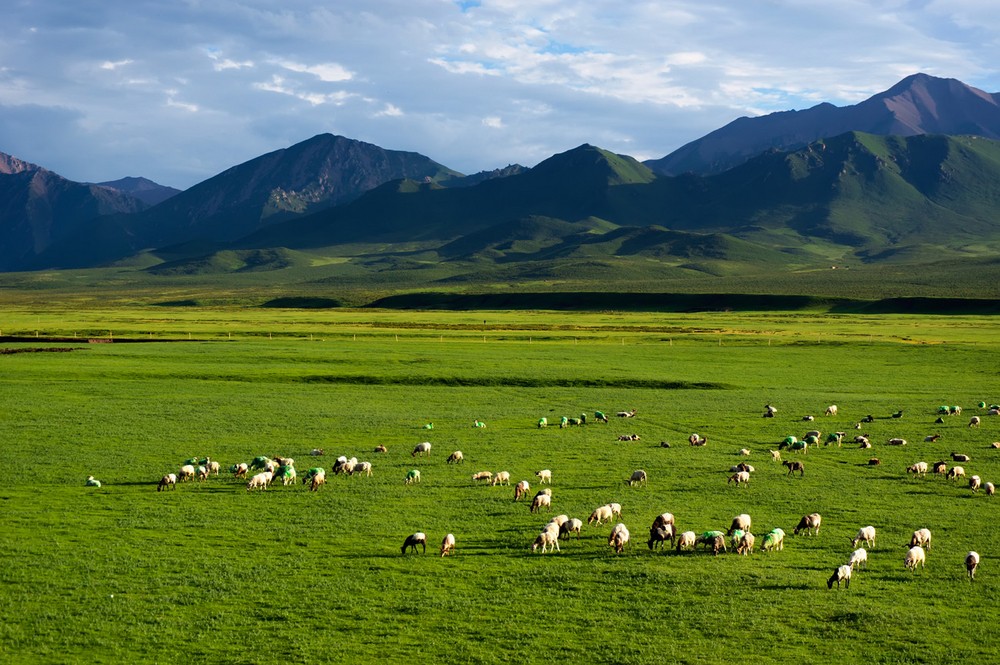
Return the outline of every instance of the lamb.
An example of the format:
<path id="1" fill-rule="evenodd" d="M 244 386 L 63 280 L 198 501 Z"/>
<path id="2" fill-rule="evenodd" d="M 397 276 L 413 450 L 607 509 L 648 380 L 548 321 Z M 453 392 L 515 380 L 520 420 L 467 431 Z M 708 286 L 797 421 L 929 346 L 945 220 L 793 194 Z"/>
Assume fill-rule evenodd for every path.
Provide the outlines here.
<path id="1" fill-rule="evenodd" d="M 332 467 L 333 474 L 338 475 L 344 473 L 349 473 L 353 465 L 349 461 L 346 456 L 339 456 Z"/>
<path id="2" fill-rule="evenodd" d="M 654 520 L 650 529 L 654 529 L 664 527 L 668 525 L 674 525 L 675 521 L 674 517 L 671 513 L 667 512 L 657 516 Z"/>
<path id="3" fill-rule="evenodd" d="M 870 458 L 868 461 L 868 466 L 877 466 L 881 465 L 881 460 L 878 458 Z"/>
<path id="4" fill-rule="evenodd" d="M 443 539 L 440 551 L 440 555 L 443 559 L 444 556 L 454 554 L 455 546 L 455 536 L 449 532 Z"/>
<path id="5" fill-rule="evenodd" d="M 239 463 L 234 465 L 229 469 L 233 474 L 235 478 L 244 478 L 247 476 L 249 469 L 248 465 L 245 463 Z"/>
<path id="6" fill-rule="evenodd" d="M 510 485 L 510 473 L 506 471 L 501 471 L 496 474 L 493 478 L 491 483 L 493 486 L 500 485 Z"/>
<path id="7" fill-rule="evenodd" d="M 93 487 L 100 488 L 103 484 L 93 476 L 88 476 L 85 482 L 85 487 Z"/>
<path id="8" fill-rule="evenodd" d="M 993 442 L 990 447 L 993 449 L 1000 449 L 1000 442 Z"/>
<path id="9" fill-rule="evenodd" d="M 575 533 L 579 541 L 583 525 L 582 521 L 576 518 L 573 518 L 563 523 L 560 527 L 559 534 L 560 537 L 564 536 L 568 536 Z"/>
<path id="10" fill-rule="evenodd" d="M 976 570 L 980 560 L 978 553 L 974 551 L 970 551 L 965 558 L 965 563 L 967 571 L 969 575 L 970 581 L 974 580 Z"/>
<path id="11" fill-rule="evenodd" d="M 829 416 L 833 416 L 837 415 L 838 411 L 838 407 L 835 405 L 829 405 L 825 411 L 825 415 Z"/>
<path id="12" fill-rule="evenodd" d="M 629 486 L 642 485 L 647 485 L 647 473 L 643 470 L 635 470 L 628 481 Z"/>
<path id="13" fill-rule="evenodd" d="M 544 530 L 537 537 L 532 546 L 532 550 L 534 553 L 540 546 L 542 554 L 546 553 L 546 548 L 550 549 L 554 547 L 556 551 L 560 551 L 558 540 L 558 533 L 554 534 L 550 531 Z"/>
<path id="14" fill-rule="evenodd" d="M 661 546 L 668 540 L 674 545 L 676 537 L 676 531 L 673 524 L 652 528 L 649 530 L 649 539 L 647 544 L 651 551 L 657 544 Z"/>
<path id="15" fill-rule="evenodd" d="M 386 453 L 387 449 L 385 445 L 381 444 L 380 444 L 374 448 L 372 452 L 379 453 Z"/>
<path id="16" fill-rule="evenodd" d="M 974 492 L 978 491 L 981 485 L 981 478 L 977 475 L 973 475 L 969 480 L 969 485 L 970 489 Z"/>
<path id="17" fill-rule="evenodd" d="M 190 464 L 184 464 L 180 469 L 178 473 L 178 480 L 183 482 L 194 478 L 196 473 L 195 467 Z"/>
<path id="18" fill-rule="evenodd" d="M 246 486 L 248 492 L 256 489 L 259 490 L 266 490 L 272 479 L 273 475 L 271 472 L 264 471 L 251 477 Z"/>
<path id="19" fill-rule="evenodd" d="M 552 474 L 551 470 L 547 469 L 542 470 L 538 471 L 534 474 L 538 477 L 541 484 L 550 484 Z"/>
<path id="20" fill-rule="evenodd" d="M 928 467 L 927 463 L 921 461 L 915 463 L 906 468 L 907 473 L 912 473 L 916 475 L 922 476 L 926 476 L 927 471 Z"/>
<path id="21" fill-rule="evenodd" d="M 621 517 L 622 510 L 622 506 L 618 503 L 609 503 L 607 505 L 611 511 L 612 517 Z"/>
<path id="22" fill-rule="evenodd" d="M 969 428 L 975 427 L 979 427 L 981 423 L 981 420 L 979 416 L 972 416 L 968 425 Z"/>
<path id="23" fill-rule="evenodd" d="M 726 535 L 732 535 L 736 530 L 747 532 L 751 530 L 751 516 L 748 514 L 742 514 L 735 516 L 732 520 L 731 525 Z"/>
<path id="24" fill-rule="evenodd" d="M 588 525 L 596 523 L 597 525 L 601 525 L 606 521 L 611 521 L 613 517 L 610 506 L 605 505 L 599 507 L 594 510 L 588 519 Z"/>
<path id="25" fill-rule="evenodd" d="M 551 511 L 551 497 L 550 495 L 539 492 L 533 499 L 530 509 L 530 513 L 535 513 L 540 511 L 542 507 L 548 508 Z"/>
<path id="26" fill-rule="evenodd" d="M 809 422 L 811 422 L 815 420 L 814 416 L 810 415 L 806 415 L 802 417 L 802 421 Z"/>
<path id="27" fill-rule="evenodd" d="M 486 427 L 486 426 L 485 422 L 477 420 L 474 420 L 473 427 L 476 428 L 482 429 Z"/>
<path id="28" fill-rule="evenodd" d="M 845 588 L 849 588 L 853 568 L 849 565 L 843 565 L 838 567 L 828 581 L 828 589 L 832 589 L 834 583 L 836 583 L 839 590 L 841 581 L 845 581 Z"/>
<path id="29" fill-rule="evenodd" d="M 319 448 L 315 448 L 311 450 L 309 454 L 312 456 L 323 456 L 325 453 L 324 449 Z"/>
<path id="30" fill-rule="evenodd" d="M 755 543 L 755 537 L 751 532 L 747 532 L 742 535 L 739 543 L 735 549 L 737 553 L 745 556 L 752 553 Z"/>
<path id="31" fill-rule="evenodd" d="M 907 441 L 902 438 L 895 437 L 891 438 L 887 441 L 888 445 L 894 445 L 903 446 L 907 445 Z"/>
<path id="32" fill-rule="evenodd" d="M 493 475 L 492 472 L 486 471 L 481 471 L 471 475 L 471 479 L 474 481 L 481 481 L 492 482 Z"/>
<path id="33" fill-rule="evenodd" d="M 947 466 L 947 462 L 942 460 L 937 462 L 933 464 L 932 470 L 934 474 L 942 475 L 946 474 L 948 470 Z"/>
<path id="34" fill-rule="evenodd" d="M 537 422 L 537 427 L 539 428 L 543 428 L 547 427 L 548 423 L 547 418 L 545 417 L 541 417 Z"/>
<path id="35" fill-rule="evenodd" d="M 456 450 L 448 457 L 446 461 L 448 464 L 459 463 L 464 463 L 464 456 L 461 450 Z"/>
<path id="36" fill-rule="evenodd" d="M 408 536 L 407 536 L 401 548 L 401 553 L 405 555 L 407 553 L 407 549 L 411 549 L 413 553 L 416 553 L 418 545 L 422 547 L 424 553 L 426 553 L 426 535 L 422 532 L 417 532 Z"/>
<path id="37" fill-rule="evenodd" d="M 763 552 L 779 550 L 783 550 L 783 542 L 785 534 L 783 530 L 779 528 L 775 528 L 765 535 L 763 541 L 761 551 Z"/>
<path id="38" fill-rule="evenodd" d="M 953 479 L 957 479 L 959 477 L 965 477 L 965 471 L 963 467 L 959 466 L 953 466 L 948 472 L 947 477 L 949 480 Z"/>
<path id="39" fill-rule="evenodd" d="M 707 445 L 707 437 L 702 437 L 696 433 L 692 433 L 688 438 L 690 446 L 703 446 Z"/>
<path id="40" fill-rule="evenodd" d="M 515 487 L 514 496 L 514 500 L 517 501 L 526 496 L 530 489 L 530 486 L 527 480 L 521 480 Z"/>
<path id="41" fill-rule="evenodd" d="M 854 437 L 854 442 L 859 444 L 859 448 L 863 449 L 867 449 L 871 448 L 870 440 L 867 436 L 863 435 L 858 436 Z"/>
<path id="42" fill-rule="evenodd" d="M 209 474 L 214 474 L 217 478 L 221 470 L 221 466 L 219 462 L 211 460 L 209 460 L 206 466 L 207 470 Z"/>
<path id="43" fill-rule="evenodd" d="M 804 464 L 799 461 L 786 461 L 782 464 L 789 469 L 786 475 L 790 475 L 797 471 L 800 473 L 800 477 L 804 475 Z"/>
<path id="44" fill-rule="evenodd" d="M 768 418 L 773 418 L 777 412 L 776 408 L 769 404 L 766 404 L 764 408 L 765 408 L 765 412 L 762 416 Z"/>
<path id="45" fill-rule="evenodd" d="M 941 436 L 940 434 L 932 434 L 934 435 L 929 435 L 924 438 L 924 442 L 931 442 L 931 443 L 935 442 L 942 437 Z"/>
<path id="46" fill-rule="evenodd" d="M 621 554 L 628 543 L 630 538 L 630 534 L 626 526 L 622 523 L 617 523 L 610 534 L 608 544 L 614 548 L 617 554 Z"/>
<path id="47" fill-rule="evenodd" d="M 923 528 L 913 532 L 909 545 L 910 547 L 919 546 L 925 547 L 929 550 L 931 547 L 931 541 L 932 535 L 930 530 L 926 528 Z"/>
<path id="48" fill-rule="evenodd" d="M 735 482 L 738 488 L 741 484 L 748 485 L 750 481 L 750 473 L 746 471 L 739 471 L 728 478 L 727 484 Z"/>
<path id="49" fill-rule="evenodd" d="M 632 433 L 634 434 L 619 435 L 617 441 L 639 441 L 641 437 L 637 434 Z"/>
<path id="50" fill-rule="evenodd" d="M 851 538 L 852 547 L 856 547 L 859 542 L 863 542 L 870 547 L 875 547 L 876 531 L 875 526 L 867 526 L 860 529 L 856 536 L 852 540 Z"/>
<path id="51" fill-rule="evenodd" d="M 678 553 L 685 549 L 695 549 L 697 537 L 694 531 L 687 531 L 680 534 L 677 539 L 676 550 Z"/>
<path id="52" fill-rule="evenodd" d="M 370 462 L 364 461 L 358 463 L 354 465 L 351 471 L 351 475 L 357 474 L 360 475 L 364 475 L 370 477 L 372 476 L 372 466 Z"/>
<path id="53" fill-rule="evenodd" d="M 781 455 L 780 450 L 769 450 L 769 452 L 771 456 L 772 461 L 779 462 L 781 461 Z"/>
<path id="54" fill-rule="evenodd" d="M 971 461 L 971 459 L 968 455 L 952 452 L 951 456 L 954 462 L 961 462 L 965 463 Z"/>
<path id="55" fill-rule="evenodd" d="M 421 477 L 420 471 L 416 469 L 411 469 L 406 475 L 404 481 L 404 485 L 416 484 L 420 483 Z"/>
<path id="56" fill-rule="evenodd" d="M 431 449 L 431 445 L 430 442 L 423 442 L 416 445 L 411 454 L 411 457 L 414 457 L 422 455 L 429 457 Z"/>
<path id="57" fill-rule="evenodd" d="M 852 569 L 856 566 L 867 569 L 867 559 L 868 561 L 867 551 L 863 548 L 858 548 L 852 552 L 847 562 L 847 563 Z"/>
<path id="58" fill-rule="evenodd" d="M 992 482 L 988 482 L 984 484 L 984 491 L 987 496 L 993 496 L 995 493 L 995 487 Z"/>
<path id="59" fill-rule="evenodd" d="M 926 556 L 923 548 L 919 546 L 913 546 L 908 551 L 904 559 L 904 567 L 914 573 L 917 567 L 917 566 L 924 567 L 925 565 Z"/>
<path id="60" fill-rule="evenodd" d="M 822 520 L 820 513 L 813 513 L 803 516 L 800 520 L 798 524 L 793 530 L 793 535 L 797 535 L 800 531 L 805 530 L 807 535 L 818 535 Z"/>
<path id="61" fill-rule="evenodd" d="M 750 456 L 751 452 L 749 449 L 743 448 L 739 450 L 737 454 L 741 456 Z"/>
<path id="62" fill-rule="evenodd" d="M 638 411 L 634 408 L 630 411 L 620 411 L 616 413 L 616 417 L 627 418 L 631 418 L 635 416 Z"/>
<path id="63" fill-rule="evenodd" d="M 161 491 L 165 489 L 176 489 L 177 477 L 175 474 L 171 473 L 170 474 L 164 475 L 159 482 L 157 488 L 157 492 Z"/>

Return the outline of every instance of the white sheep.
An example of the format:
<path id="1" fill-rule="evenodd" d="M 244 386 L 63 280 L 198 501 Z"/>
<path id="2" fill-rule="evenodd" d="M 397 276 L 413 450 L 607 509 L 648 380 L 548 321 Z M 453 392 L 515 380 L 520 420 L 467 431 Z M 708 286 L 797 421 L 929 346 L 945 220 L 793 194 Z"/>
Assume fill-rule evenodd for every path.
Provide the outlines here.
<path id="1" fill-rule="evenodd" d="M 633 472 L 628 482 L 629 486 L 642 485 L 647 485 L 647 475 L 645 471 L 640 469 Z"/>
<path id="2" fill-rule="evenodd" d="M 974 551 L 969 551 L 965 558 L 965 563 L 970 580 L 974 580 L 975 572 L 978 566 L 980 559 L 978 553 Z"/>
<path id="3" fill-rule="evenodd" d="M 450 464 L 455 463 L 460 463 L 464 462 L 464 456 L 461 450 L 456 450 L 447 458 L 446 462 Z"/>
<path id="4" fill-rule="evenodd" d="M 845 582 L 845 588 L 849 588 L 853 568 L 849 565 L 843 565 L 838 567 L 828 581 L 828 589 L 832 589 L 834 583 L 835 581 L 839 590 L 841 581 Z"/>
<path id="5" fill-rule="evenodd" d="M 417 444 L 411 453 L 411 457 L 414 457 L 423 455 L 429 457 L 430 455 L 431 447 L 432 447 L 430 442 L 423 442 Z"/>
<path id="6" fill-rule="evenodd" d="M 540 492 L 534 497 L 530 508 L 530 512 L 533 513 L 539 512 L 544 507 L 551 510 L 551 496 Z"/>
<path id="7" fill-rule="evenodd" d="M 580 519 L 572 518 L 564 523 L 560 526 L 560 530 L 559 534 L 561 538 L 563 535 L 568 536 L 575 533 L 577 535 L 578 541 L 580 539 L 583 523 Z"/>
<path id="8" fill-rule="evenodd" d="M 482 481 L 491 482 L 493 476 L 492 472 L 486 471 L 481 471 L 472 475 L 471 478 L 474 481 Z"/>
<path id="9" fill-rule="evenodd" d="M 537 551 L 540 546 L 542 554 L 546 553 L 547 548 L 553 548 L 557 551 L 561 551 L 559 547 L 558 538 L 558 532 L 555 534 L 548 530 L 543 530 L 537 537 L 532 546 L 532 551 Z"/>
<path id="10" fill-rule="evenodd" d="M 233 465 L 230 469 L 233 474 L 235 478 L 246 478 L 249 468 L 247 463 L 239 463 Z"/>
<path id="11" fill-rule="evenodd" d="M 157 491 L 161 491 L 165 489 L 176 489 L 177 478 L 176 474 L 171 473 L 163 476 L 158 484 Z"/>
<path id="12" fill-rule="evenodd" d="M 441 557 L 448 555 L 453 554 L 455 549 L 455 536 L 449 532 L 443 539 L 440 552 Z"/>
<path id="13" fill-rule="evenodd" d="M 194 478 L 196 473 L 195 467 L 190 464 L 186 464 L 181 467 L 177 475 L 179 481 L 186 481 Z"/>
<path id="14" fill-rule="evenodd" d="M 955 479 L 961 477 L 965 477 L 965 471 L 963 467 L 959 466 L 954 466 L 948 471 L 947 476 L 948 480 Z"/>
<path id="15" fill-rule="evenodd" d="M 319 448 L 315 448 L 311 450 L 309 454 L 312 456 L 323 456 L 324 454 L 324 449 Z"/>
<path id="16" fill-rule="evenodd" d="M 658 515 L 654 520 L 650 529 L 654 529 L 670 525 L 675 525 L 675 520 L 674 515 L 666 511 L 665 513 Z"/>
<path id="17" fill-rule="evenodd" d="M 621 517 L 622 510 L 622 506 L 618 503 L 609 503 L 607 505 L 611 511 L 613 517 Z"/>
<path id="18" fill-rule="evenodd" d="M 564 523 L 568 522 L 570 518 L 565 514 L 561 514 L 551 518 L 549 523 L 554 524 L 558 527 L 561 527 Z"/>
<path id="19" fill-rule="evenodd" d="M 527 480 L 521 480 L 515 487 L 514 501 L 517 501 L 526 496 L 530 490 L 530 486 Z"/>
<path id="20" fill-rule="evenodd" d="M 196 476 L 199 481 L 206 481 L 208 477 L 208 469 L 204 466 L 198 466 L 196 470 Z"/>
<path id="21" fill-rule="evenodd" d="M 510 473 L 506 471 L 500 471 L 493 477 L 492 482 L 492 486 L 501 485 L 510 485 Z"/>
<path id="22" fill-rule="evenodd" d="M 932 535 L 930 530 L 926 528 L 922 528 L 913 532 L 909 545 L 910 547 L 919 546 L 925 547 L 929 550 L 931 546 Z"/>
<path id="23" fill-rule="evenodd" d="M 968 427 L 979 427 L 981 423 L 981 420 L 979 416 L 972 416 L 969 423 Z"/>
<path id="24" fill-rule="evenodd" d="M 868 561 L 867 551 L 863 548 L 858 548 L 852 552 L 846 564 L 852 568 L 857 567 L 862 567 L 867 569 L 867 559 Z"/>
<path id="25" fill-rule="evenodd" d="M 805 530 L 807 535 L 818 535 L 823 517 L 818 513 L 813 513 L 803 516 L 800 520 L 798 524 L 793 530 L 793 535 L 797 535 L 800 531 Z"/>
<path id="26" fill-rule="evenodd" d="M 781 454 L 780 450 L 769 450 L 771 457 L 772 461 L 777 462 L 781 462 Z"/>
<path id="27" fill-rule="evenodd" d="M 907 441 L 905 439 L 897 437 L 893 437 L 887 441 L 888 445 L 894 445 L 903 446 L 907 445 Z"/>
<path id="28" fill-rule="evenodd" d="M 969 480 L 969 485 L 970 489 L 974 492 L 978 491 L 981 485 L 981 478 L 977 475 L 972 475 Z"/>
<path id="29" fill-rule="evenodd" d="M 910 571 L 915 572 L 917 566 L 924 567 L 925 565 L 926 556 L 923 548 L 919 546 L 913 546 L 908 551 L 904 559 L 904 567 Z"/>
<path id="30" fill-rule="evenodd" d="M 859 542 L 863 542 L 870 547 L 874 547 L 876 538 L 876 530 L 874 526 L 867 526 L 860 529 L 855 537 L 851 541 L 853 547 L 856 547 Z"/>
<path id="31" fill-rule="evenodd" d="M 737 454 L 741 456 L 748 456 L 752 453 L 751 452 L 748 448 L 743 448 L 739 450 Z"/>
<path id="32" fill-rule="evenodd" d="M 986 496 L 993 496 L 995 493 L 995 487 L 992 482 L 988 482 L 983 485 Z"/>
<path id="33" fill-rule="evenodd" d="M 257 474 L 250 478 L 246 486 L 248 492 L 256 489 L 259 490 L 266 490 L 273 477 L 273 473 L 265 471 Z"/>
<path id="34" fill-rule="evenodd" d="M 588 519 L 588 525 L 596 522 L 597 525 L 600 525 L 607 521 L 610 521 L 613 517 L 611 509 L 608 505 L 598 507 L 594 510 Z"/>
<path id="35" fill-rule="evenodd" d="M 423 553 L 426 553 L 426 543 L 427 539 L 425 534 L 422 532 L 417 532 L 408 536 L 407 536 L 401 548 L 401 553 L 406 554 L 408 548 L 416 553 L 418 544 L 423 547 Z"/>
<path id="36" fill-rule="evenodd" d="M 626 526 L 622 523 L 617 523 L 610 534 L 608 544 L 614 548 L 617 554 L 621 554 L 628 543 L 630 538 L 629 532 Z"/>
<path id="37" fill-rule="evenodd" d="M 750 473 L 746 471 L 739 471 L 728 478 L 727 484 L 735 482 L 737 487 L 741 484 L 749 485 L 750 479 Z"/>
<path id="38" fill-rule="evenodd" d="M 85 482 L 85 486 L 90 487 L 95 487 L 100 488 L 103 484 L 93 476 L 88 476 Z"/>
<path id="39" fill-rule="evenodd" d="M 745 556 L 749 554 L 752 554 L 755 543 L 755 536 L 749 532 L 745 532 L 742 536 L 739 543 L 735 548 L 737 553 Z"/>
<path id="40" fill-rule="evenodd" d="M 907 473 L 911 473 L 922 476 L 926 476 L 927 471 L 928 467 L 927 463 L 921 461 L 913 464 L 906 468 Z"/>
<path id="41" fill-rule="evenodd" d="M 829 405 L 825 411 L 825 415 L 829 416 L 833 416 L 837 415 L 838 411 L 837 405 Z"/>
<path id="42" fill-rule="evenodd" d="M 551 470 L 547 469 L 542 470 L 538 471 L 534 474 L 538 477 L 541 484 L 550 484 L 551 482 L 552 474 Z"/>
<path id="43" fill-rule="evenodd" d="M 741 514 L 733 517 L 729 530 L 727 531 L 727 535 L 731 535 L 736 531 L 749 532 L 751 528 L 751 516 L 748 514 Z"/>
<path id="44" fill-rule="evenodd" d="M 677 538 L 676 552 L 680 552 L 685 549 L 693 550 L 695 548 L 697 540 L 697 534 L 693 531 L 687 531 L 680 534 Z"/>
<path id="45" fill-rule="evenodd" d="M 372 475 L 372 463 L 365 461 L 359 462 L 354 465 L 351 471 L 351 476 L 356 474 L 371 477 Z"/>

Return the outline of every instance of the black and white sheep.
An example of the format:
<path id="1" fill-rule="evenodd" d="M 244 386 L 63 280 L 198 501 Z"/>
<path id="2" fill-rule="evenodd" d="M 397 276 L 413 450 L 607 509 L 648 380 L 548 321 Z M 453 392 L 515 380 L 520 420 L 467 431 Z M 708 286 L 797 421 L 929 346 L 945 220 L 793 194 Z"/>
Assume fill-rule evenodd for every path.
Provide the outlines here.
<path id="1" fill-rule="evenodd" d="M 418 545 L 422 547 L 424 553 L 426 553 L 426 548 L 427 536 L 422 532 L 416 532 L 406 537 L 401 548 L 401 553 L 406 554 L 408 549 L 411 549 L 413 553 L 416 553 Z"/>

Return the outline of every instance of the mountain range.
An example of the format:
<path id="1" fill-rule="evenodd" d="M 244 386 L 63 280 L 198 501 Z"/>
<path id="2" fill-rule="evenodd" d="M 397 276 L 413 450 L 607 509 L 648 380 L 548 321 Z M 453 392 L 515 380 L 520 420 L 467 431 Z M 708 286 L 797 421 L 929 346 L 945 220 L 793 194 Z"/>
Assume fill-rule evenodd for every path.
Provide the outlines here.
<path id="1" fill-rule="evenodd" d="M 644 162 L 587 144 L 553 156 L 530 169 L 516 165 L 466 176 L 416 153 L 395 151 L 327 133 L 233 167 L 180 193 L 136 177 L 100 184 L 72 183 L 45 169 L 0 153 L 0 271 L 93 267 L 127 259 L 155 276 L 267 271 L 337 264 L 344 279 L 372 279 L 377 275 L 431 273 L 444 282 L 558 277 L 585 272 L 594 276 L 683 274 L 722 275 L 743 271 L 792 270 L 833 264 L 938 261 L 952 257 L 994 256 L 1000 246 L 1000 227 L 995 218 L 1000 196 L 1000 98 L 957 82 L 918 74 L 857 105 L 840 108 L 828 105 L 737 120 L 659 160 Z"/>

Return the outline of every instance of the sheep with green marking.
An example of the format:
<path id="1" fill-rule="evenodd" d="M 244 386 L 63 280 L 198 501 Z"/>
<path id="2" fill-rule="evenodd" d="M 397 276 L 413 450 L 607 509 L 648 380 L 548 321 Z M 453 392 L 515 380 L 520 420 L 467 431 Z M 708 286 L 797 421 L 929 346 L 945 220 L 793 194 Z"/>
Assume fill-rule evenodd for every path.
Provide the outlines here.
<path id="1" fill-rule="evenodd" d="M 780 528 L 774 528 L 764 536 L 761 549 L 762 552 L 777 551 L 783 550 L 785 532 Z"/>
<path id="2" fill-rule="evenodd" d="M 420 483 L 421 477 L 420 471 L 417 469 L 412 469 L 407 472 L 404 480 L 404 484 L 407 485 L 416 484 Z"/>
<path id="3" fill-rule="evenodd" d="M 717 530 L 710 531 L 706 531 L 696 537 L 695 546 L 700 545 L 704 545 L 706 549 L 710 546 L 714 547 L 717 538 L 722 538 L 722 542 L 724 543 L 725 533 Z"/>
<path id="4" fill-rule="evenodd" d="M 543 428 L 547 427 L 548 423 L 546 416 L 538 419 L 537 423 L 537 427 L 539 428 Z"/>

